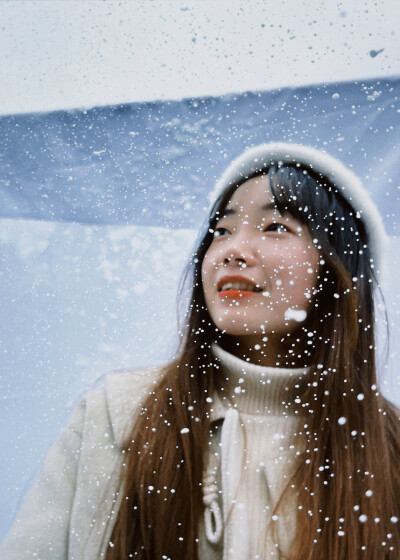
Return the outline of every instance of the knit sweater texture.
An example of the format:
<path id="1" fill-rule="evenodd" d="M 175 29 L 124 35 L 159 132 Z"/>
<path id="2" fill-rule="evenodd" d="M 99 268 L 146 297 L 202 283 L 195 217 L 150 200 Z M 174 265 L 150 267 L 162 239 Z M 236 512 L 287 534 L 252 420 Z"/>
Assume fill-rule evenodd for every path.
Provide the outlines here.
<path id="1" fill-rule="evenodd" d="M 256 559 L 276 559 L 280 557 L 280 551 L 287 552 L 295 532 L 295 495 L 290 495 L 288 507 L 274 515 L 274 509 L 292 474 L 301 445 L 301 436 L 298 432 L 299 420 L 299 409 L 293 401 L 296 397 L 296 388 L 306 373 L 306 369 L 288 369 L 265 367 L 248 363 L 230 354 L 219 347 L 214 345 L 213 351 L 220 363 L 224 384 L 217 402 L 217 410 L 213 410 L 212 417 L 215 422 L 223 415 L 222 432 L 218 455 L 221 473 L 222 505 L 225 523 L 223 553 L 223 560 Z M 271 523 L 274 527 L 274 532 L 266 530 Z"/>
<path id="2" fill-rule="evenodd" d="M 299 412 L 290 403 L 297 385 L 305 373 L 304 369 L 267 368 L 244 362 L 214 345 L 213 350 L 223 378 L 223 390 L 214 396 L 211 406 L 211 420 L 218 426 L 212 439 L 207 472 L 215 476 L 216 500 L 224 522 L 224 530 L 216 542 L 211 542 L 207 535 L 206 523 L 201 519 L 199 553 L 200 560 L 277 559 L 288 547 L 294 534 L 295 496 L 288 511 L 271 520 L 272 512 L 294 466 L 299 446 L 297 435 Z M 117 482 L 121 459 L 121 445 L 142 401 L 158 382 L 160 374 L 158 369 L 116 372 L 107 376 L 105 388 L 88 393 L 78 406 L 48 454 L 41 473 L 26 498 L 8 535 L 0 548 L 0 558 L 11 560 L 97 560 L 103 558 L 110 539 L 113 523 L 107 523 L 111 511 L 118 511 L 119 502 Z M 273 537 L 266 529 L 270 522 L 277 526 Z"/>

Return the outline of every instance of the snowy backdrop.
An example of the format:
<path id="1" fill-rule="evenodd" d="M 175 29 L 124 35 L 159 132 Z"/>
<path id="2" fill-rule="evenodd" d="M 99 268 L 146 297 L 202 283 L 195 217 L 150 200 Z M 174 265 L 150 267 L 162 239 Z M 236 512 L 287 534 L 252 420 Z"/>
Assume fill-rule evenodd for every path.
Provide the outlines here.
<path id="1" fill-rule="evenodd" d="M 180 275 L 207 212 L 208 196 L 216 179 L 231 160 L 245 148 L 266 141 L 282 140 L 310 144 L 339 157 L 360 176 L 382 213 L 391 242 L 387 269 L 383 282 L 390 315 L 392 342 L 389 352 L 389 372 L 383 366 L 383 389 L 395 402 L 400 403 L 398 355 L 400 322 L 399 255 L 400 175 L 400 79 L 382 79 L 188 99 L 180 101 L 147 102 L 95 108 L 90 110 L 0 116 L 0 276 L 2 320 L 0 324 L 1 415 L 0 474 L 2 482 L 0 536 L 4 535 L 49 446 L 82 393 L 109 370 L 163 363 L 173 355 L 176 339 L 175 296 Z"/>

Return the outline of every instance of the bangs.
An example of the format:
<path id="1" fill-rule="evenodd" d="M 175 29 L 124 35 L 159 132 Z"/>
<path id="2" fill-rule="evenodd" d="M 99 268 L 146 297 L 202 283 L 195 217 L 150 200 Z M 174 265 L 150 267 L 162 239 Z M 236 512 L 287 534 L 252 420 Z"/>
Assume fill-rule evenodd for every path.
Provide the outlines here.
<path id="1" fill-rule="evenodd" d="M 268 171 L 272 195 L 277 209 L 281 214 L 288 213 L 307 226 L 312 231 L 317 233 L 331 223 L 331 227 L 342 217 L 335 199 L 340 193 L 322 177 L 317 177 L 311 174 L 309 170 L 300 167 L 286 166 L 271 166 Z M 349 206 L 349 215 L 353 212 Z M 335 227 L 329 229 L 337 229 L 337 222 Z"/>
<path id="2" fill-rule="evenodd" d="M 359 269 L 360 259 L 369 262 L 368 240 L 363 222 L 358 218 L 354 210 L 338 189 L 325 178 L 314 173 L 310 170 L 303 167 L 284 166 L 272 166 L 268 169 L 268 173 L 272 195 L 278 211 L 282 214 L 289 213 L 300 222 L 307 226 L 312 235 L 316 237 L 327 254 L 333 250 L 343 263 L 350 274 L 355 275 Z"/>

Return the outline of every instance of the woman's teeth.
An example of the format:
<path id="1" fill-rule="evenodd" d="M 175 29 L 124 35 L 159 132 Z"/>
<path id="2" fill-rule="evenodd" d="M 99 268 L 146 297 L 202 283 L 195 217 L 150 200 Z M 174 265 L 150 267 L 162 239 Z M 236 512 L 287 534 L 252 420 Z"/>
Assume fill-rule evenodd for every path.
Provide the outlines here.
<path id="1" fill-rule="evenodd" d="M 236 290 L 249 291 L 258 292 L 262 291 L 262 289 L 256 286 L 251 284 L 235 282 L 236 283 L 229 283 L 223 284 L 220 290 L 221 291 L 232 290 Z"/>

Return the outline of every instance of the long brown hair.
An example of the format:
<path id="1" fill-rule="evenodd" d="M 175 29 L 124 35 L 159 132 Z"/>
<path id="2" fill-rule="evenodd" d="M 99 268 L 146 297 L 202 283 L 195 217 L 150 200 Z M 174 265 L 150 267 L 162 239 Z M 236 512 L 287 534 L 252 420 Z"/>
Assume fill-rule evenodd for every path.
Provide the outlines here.
<path id="1" fill-rule="evenodd" d="M 371 560 L 400 558 L 400 426 L 398 412 L 380 393 L 377 387 L 376 370 L 374 299 L 376 278 L 363 225 L 351 207 L 334 186 L 310 170 L 286 165 L 267 169 L 275 204 L 280 212 L 288 212 L 308 226 L 323 261 L 313 307 L 304 330 L 312 342 L 308 355 L 309 377 L 296 398 L 303 410 L 298 432 L 307 441 L 290 484 L 295 486 L 297 530 L 289 555 L 292 560 L 354 560 L 365 557 Z M 200 516 L 202 512 L 202 477 L 210 435 L 209 402 L 218 387 L 218 378 L 210 343 L 223 341 L 224 336 L 211 321 L 205 305 L 201 281 L 201 266 L 220 213 L 239 184 L 225 191 L 215 204 L 182 283 L 181 302 L 186 303 L 186 311 L 180 330 L 181 342 L 178 358 L 165 367 L 159 383 L 143 404 L 123 451 L 125 456 L 121 485 L 123 496 L 111 537 L 113 545 L 107 550 L 106 560 L 167 558 L 197 560 Z M 294 494 L 285 491 L 275 510 L 280 510 Z"/>

